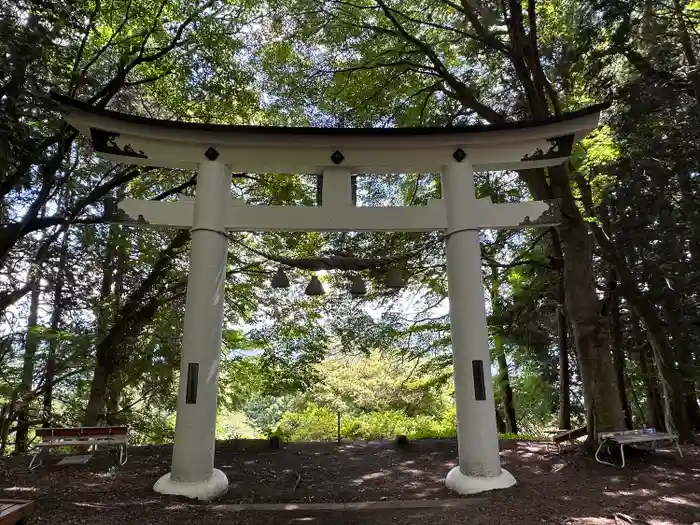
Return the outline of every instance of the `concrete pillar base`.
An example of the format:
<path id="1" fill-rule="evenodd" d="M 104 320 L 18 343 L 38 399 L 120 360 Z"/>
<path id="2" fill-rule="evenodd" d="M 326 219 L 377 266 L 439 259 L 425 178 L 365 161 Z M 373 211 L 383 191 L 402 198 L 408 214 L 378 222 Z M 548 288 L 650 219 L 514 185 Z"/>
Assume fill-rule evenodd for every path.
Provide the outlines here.
<path id="1" fill-rule="evenodd" d="M 463 474 L 458 466 L 448 472 L 445 480 L 445 484 L 448 489 L 463 495 L 473 494 L 486 491 L 508 488 L 516 484 L 515 478 L 506 469 L 501 469 L 501 475 L 493 477 L 484 477 L 470 476 Z"/>
<path id="2" fill-rule="evenodd" d="M 163 494 L 184 496 L 193 499 L 208 501 L 214 500 L 227 492 L 229 483 L 225 474 L 221 471 L 217 469 L 213 469 L 212 475 L 208 480 L 200 482 L 181 482 L 172 480 L 170 472 L 162 477 L 154 484 L 153 491 Z"/>

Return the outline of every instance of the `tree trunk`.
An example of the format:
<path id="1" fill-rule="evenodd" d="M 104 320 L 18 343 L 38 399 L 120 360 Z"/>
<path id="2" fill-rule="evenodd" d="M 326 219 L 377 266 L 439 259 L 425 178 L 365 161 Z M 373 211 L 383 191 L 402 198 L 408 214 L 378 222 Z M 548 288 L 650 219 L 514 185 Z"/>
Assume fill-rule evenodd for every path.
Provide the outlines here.
<path id="1" fill-rule="evenodd" d="M 499 367 L 498 380 L 501 391 L 502 400 L 506 421 L 507 432 L 517 435 L 518 431 L 516 414 L 514 404 L 514 397 L 512 388 L 510 384 L 507 360 L 502 338 L 496 329 L 493 336 L 494 345 Z M 500 289 L 500 279 L 497 265 L 491 265 L 491 298 L 492 310 L 494 314 L 499 315 L 501 309 L 499 305 Z"/>
<path id="2" fill-rule="evenodd" d="M 682 382 L 674 361 L 675 360 L 672 350 L 669 346 L 660 321 L 657 314 L 645 299 L 640 297 L 638 290 L 630 290 L 627 295 L 633 297 L 630 303 L 644 324 L 655 364 L 659 372 L 659 377 L 664 403 L 664 420 L 667 431 L 676 431 L 681 441 L 692 442 L 692 433 L 687 415 L 687 404 L 681 387 Z"/>
<path id="3" fill-rule="evenodd" d="M 17 400 L 17 392 L 16 388 L 13 392 L 9 403 L 3 406 L 2 413 L 0 420 L 1 427 L 0 428 L 0 458 L 5 455 L 8 442 L 10 425 L 14 419 L 16 402 Z"/>
<path id="4" fill-rule="evenodd" d="M 116 425 L 121 419 L 119 411 L 119 408 L 121 401 L 123 385 L 122 378 L 120 373 L 115 373 L 110 378 L 107 390 L 106 405 L 106 420 L 108 425 Z"/>
<path id="5" fill-rule="evenodd" d="M 496 348 L 499 366 L 499 380 L 502 390 L 502 398 L 504 410 L 506 418 L 506 425 L 508 433 L 518 434 L 517 420 L 514 405 L 514 398 L 509 379 L 508 367 L 505 352 L 501 343 Z"/>
<path id="6" fill-rule="evenodd" d="M 596 277 L 593 264 L 593 247 L 588 228 L 585 223 L 571 189 L 568 164 L 547 168 L 548 182 L 544 169 L 521 170 L 519 175 L 527 184 L 535 199 L 561 199 L 562 222 L 557 228 L 562 247 L 566 305 L 566 310 L 572 324 L 587 413 L 588 449 L 596 439 L 599 432 L 619 430 L 624 427 L 624 418 L 620 405 L 609 401 L 618 398 L 606 320 L 602 317 L 596 286 Z M 551 106 L 557 114 L 561 109 L 558 94 L 544 74 L 538 50 L 537 16 L 534 2 L 528 2 L 527 30 L 522 3 L 511 1 L 509 5 L 510 15 L 504 18 L 508 26 L 512 48 L 509 53 L 514 70 L 522 86 L 532 118 L 549 118 Z"/>
<path id="7" fill-rule="evenodd" d="M 688 333 L 691 328 L 679 307 L 684 299 L 676 290 L 668 288 L 658 274 L 654 272 L 655 276 L 653 286 L 661 291 L 664 316 L 670 331 L 673 335 L 673 347 L 672 352 L 677 363 L 677 371 L 681 383 L 672 386 L 680 391 L 680 395 L 685 399 L 684 403 L 686 416 L 691 427 L 696 428 L 700 427 L 700 412 L 698 408 L 695 384 L 695 367 L 693 361 L 692 340 L 688 337 Z"/>
<path id="8" fill-rule="evenodd" d="M 68 243 L 65 233 L 61 245 L 61 249 L 58 266 L 53 286 L 54 286 L 53 307 L 51 316 L 50 327 L 53 337 L 50 339 L 49 344 L 46 367 L 46 376 L 43 395 L 43 407 L 42 414 L 43 424 L 46 428 L 52 425 L 53 390 L 56 365 L 56 356 L 58 344 L 58 339 L 57 335 L 60 329 L 61 321 L 63 310 L 63 291 L 65 283 L 65 275 L 67 263 Z"/>
<path id="9" fill-rule="evenodd" d="M 97 331 L 95 340 L 97 341 L 96 357 L 97 361 L 93 376 L 88 404 L 86 408 L 83 422 L 84 426 L 96 426 L 98 416 L 104 413 L 106 405 L 106 395 L 110 372 L 105 365 L 103 355 L 104 351 L 115 351 L 115 349 L 102 349 L 102 342 L 107 334 L 112 316 L 109 301 L 112 296 L 112 288 L 114 281 L 115 270 L 113 265 L 117 252 L 117 226 L 109 224 L 104 257 L 101 270 L 102 276 L 102 281 L 97 312 Z M 108 207 L 110 201 L 105 201 L 105 208 L 104 213 L 105 217 L 110 216 L 112 212 Z"/>
<path id="10" fill-rule="evenodd" d="M 130 250 L 124 247 L 124 232 L 122 228 L 117 226 L 113 226 L 113 233 L 115 237 L 115 252 L 116 258 L 114 280 L 114 295 L 115 311 L 121 311 L 124 297 L 124 278 L 128 268 L 128 255 Z M 122 370 L 112 375 L 108 383 L 108 389 L 106 403 L 106 414 L 107 423 L 116 425 L 124 417 L 119 413 L 125 374 Z M 121 189 L 117 194 L 118 201 L 124 198 L 124 193 Z"/>
<path id="11" fill-rule="evenodd" d="M 611 348 L 615 370 L 615 374 L 619 395 L 619 401 L 624 413 L 626 427 L 631 430 L 634 428 L 631 408 L 626 391 L 625 368 L 625 359 L 622 344 L 623 340 L 622 325 L 620 313 L 619 302 L 616 291 L 617 285 L 617 274 L 615 269 L 610 269 L 608 278 L 609 300 L 608 306 L 609 310 L 611 335 Z"/>
<path id="12" fill-rule="evenodd" d="M 651 355 L 652 351 L 647 343 L 640 352 L 639 363 L 645 387 L 647 406 L 647 418 L 650 426 L 664 432 L 666 428 L 664 420 L 663 404 L 662 395 L 658 385 L 658 380 L 653 367 L 649 364 L 651 359 L 653 359 Z"/>
<path id="13" fill-rule="evenodd" d="M 536 199 L 561 198 L 563 220 L 558 230 L 562 246 L 566 309 L 572 323 L 580 373 L 583 385 L 584 401 L 587 415 L 588 437 L 589 443 L 597 439 L 597 433 L 618 430 L 625 428 L 623 411 L 619 403 L 610 403 L 611 399 L 619 399 L 612 358 L 610 352 L 607 320 L 601 314 L 601 306 L 597 295 L 595 274 L 593 264 L 593 248 L 590 233 L 580 213 L 569 184 L 569 174 L 566 166 L 548 168 L 551 184 L 549 188 L 541 170 L 529 170 L 521 172 Z"/>
<path id="14" fill-rule="evenodd" d="M 553 249 L 552 260 L 558 262 L 557 266 L 560 268 L 557 277 L 557 326 L 559 361 L 559 421 L 558 428 L 567 430 L 571 429 L 571 407 L 570 384 L 571 380 L 570 373 L 568 339 L 568 317 L 566 311 L 564 277 L 561 265 L 563 258 L 560 239 L 557 231 L 553 228 L 551 232 Z"/>
<path id="15" fill-rule="evenodd" d="M 677 431 L 680 440 L 686 442 L 692 441 L 692 433 L 687 416 L 685 399 L 683 395 L 681 379 L 675 364 L 675 357 L 657 309 L 648 296 L 643 293 L 626 260 L 599 224 L 591 221 L 588 225 L 600 248 L 602 257 L 606 262 L 616 268 L 619 279 L 619 291 L 643 324 L 651 347 L 655 365 L 658 369 L 664 402 L 665 428 Z M 592 196 L 590 187 L 580 174 L 577 174 L 577 180 L 585 206 L 593 216 Z"/>
<path id="16" fill-rule="evenodd" d="M 620 311 L 618 284 L 618 275 L 615 267 L 610 265 L 606 280 L 606 297 L 605 310 L 610 322 L 610 331 L 611 335 L 610 346 L 612 354 L 619 399 L 624 415 L 627 429 L 633 429 L 633 421 L 631 408 L 627 394 L 625 374 L 625 358 L 622 346 L 623 342 L 623 329 Z M 613 227 L 617 222 L 617 207 L 612 195 L 608 194 L 599 207 L 599 211 L 603 228 L 609 238 L 613 236 Z"/>
<path id="17" fill-rule="evenodd" d="M 82 422 L 83 426 L 96 426 L 98 421 L 104 413 L 106 406 L 107 386 L 109 373 L 104 366 L 98 364 L 95 368 L 93 374 L 88 402 Z"/>
<path id="18" fill-rule="evenodd" d="M 36 332 L 37 328 L 39 304 L 41 292 L 40 282 L 37 278 L 32 285 L 30 297 L 30 304 L 22 372 L 22 380 L 18 396 L 17 429 L 15 436 L 15 454 L 21 454 L 26 453 L 29 424 L 29 407 L 32 390 L 35 367 L 36 352 L 38 348 L 39 340 Z"/>
<path id="19" fill-rule="evenodd" d="M 503 434 L 507 433 L 507 429 L 506 424 L 501 414 L 501 412 L 497 407 L 496 409 L 496 415 L 497 429 L 499 433 L 499 434 Z"/>

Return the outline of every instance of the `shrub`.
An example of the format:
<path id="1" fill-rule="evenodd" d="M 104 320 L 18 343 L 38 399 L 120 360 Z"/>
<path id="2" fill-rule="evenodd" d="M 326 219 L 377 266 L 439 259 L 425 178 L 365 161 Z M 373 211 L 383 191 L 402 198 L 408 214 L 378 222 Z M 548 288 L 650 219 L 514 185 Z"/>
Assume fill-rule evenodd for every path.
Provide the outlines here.
<path id="1" fill-rule="evenodd" d="M 393 439 L 398 435 L 404 435 L 410 440 L 426 438 L 444 438 L 457 436 L 453 408 L 438 417 L 423 415 L 411 417 L 400 411 L 369 412 L 356 415 L 342 415 L 341 420 L 341 436 L 346 439 L 364 440 Z M 287 412 L 283 417 L 275 433 L 287 441 L 316 441 L 335 440 L 337 436 L 337 413 L 310 402 L 303 411 Z"/>

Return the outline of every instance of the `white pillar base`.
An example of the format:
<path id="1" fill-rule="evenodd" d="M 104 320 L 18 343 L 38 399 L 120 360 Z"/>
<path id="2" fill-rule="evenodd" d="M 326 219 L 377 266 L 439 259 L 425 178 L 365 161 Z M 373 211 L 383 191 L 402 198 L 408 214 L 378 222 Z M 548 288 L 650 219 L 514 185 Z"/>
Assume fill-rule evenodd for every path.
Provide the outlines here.
<path id="1" fill-rule="evenodd" d="M 162 477 L 154 484 L 153 491 L 163 494 L 184 496 L 193 499 L 208 501 L 214 500 L 227 492 L 229 484 L 227 477 L 223 472 L 217 469 L 213 469 L 212 475 L 208 480 L 200 482 L 181 482 L 172 480 L 170 472 Z"/>
<path id="2" fill-rule="evenodd" d="M 448 489 L 463 495 L 473 494 L 486 491 L 508 488 L 517 484 L 515 479 L 506 469 L 501 469 L 501 475 L 493 477 L 482 477 L 470 476 L 463 474 L 458 466 L 450 470 L 446 477 L 445 484 Z"/>

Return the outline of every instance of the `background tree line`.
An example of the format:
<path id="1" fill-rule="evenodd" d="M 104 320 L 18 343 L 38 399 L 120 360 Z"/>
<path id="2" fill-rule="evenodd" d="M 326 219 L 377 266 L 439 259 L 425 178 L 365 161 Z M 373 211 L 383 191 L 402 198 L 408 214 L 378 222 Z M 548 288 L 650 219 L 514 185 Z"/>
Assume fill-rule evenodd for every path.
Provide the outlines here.
<path id="1" fill-rule="evenodd" d="M 234 124 L 350 126 L 454 125 L 545 118 L 604 100 L 612 102 L 601 127 L 578 145 L 568 166 L 511 173 L 480 173 L 477 192 L 498 202 L 555 198 L 563 201 L 564 223 L 546 232 L 484 232 L 482 240 L 499 423 L 504 433 L 586 423 L 590 433 L 639 425 L 674 429 L 687 441 L 699 427 L 698 302 L 700 242 L 698 200 L 698 117 L 700 78 L 697 62 L 700 3 L 687 1 L 461 0 L 230 0 L 190 1 L 20 0 L 0 8 L 0 311 L 0 440 L 4 451 L 26 449 L 34 425 L 127 422 L 146 440 L 166 440 L 172 424 L 187 273 L 188 232 L 144 230 L 106 224 L 115 202 L 124 197 L 163 200 L 195 192 L 196 174 L 182 171 L 111 164 L 94 156 L 88 141 L 64 123 L 49 95 L 51 88 L 102 107 L 159 118 Z M 231 236 L 220 403 L 222 415 L 245 412 L 258 433 L 284 429 L 284 414 L 345 408 L 359 419 L 370 412 L 425 416 L 423 435 L 450 430 L 437 421 L 449 421 L 451 368 L 443 249 L 440 234 L 279 234 Z M 409 286 L 400 293 L 383 289 L 379 273 L 367 273 L 371 292 L 361 301 L 347 296 L 348 275 L 324 275 L 330 294 L 318 299 L 302 295 L 308 275 L 293 269 L 291 292 L 271 291 L 268 282 L 277 265 L 272 254 L 311 258 L 322 253 L 404 257 Z M 421 409 L 410 408 L 413 391 L 396 390 L 400 405 L 348 405 L 340 391 L 324 390 L 339 359 L 356 374 L 379 353 L 402 370 L 402 377 L 421 383 Z M 231 174 L 234 191 L 254 204 L 314 204 L 314 179 L 307 174 Z M 359 198 L 364 204 L 423 204 L 441 192 L 436 174 L 398 174 L 359 178 Z M 277 406 L 282 416 L 266 422 L 258 414 Z"/>

